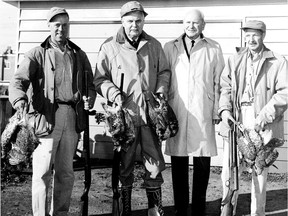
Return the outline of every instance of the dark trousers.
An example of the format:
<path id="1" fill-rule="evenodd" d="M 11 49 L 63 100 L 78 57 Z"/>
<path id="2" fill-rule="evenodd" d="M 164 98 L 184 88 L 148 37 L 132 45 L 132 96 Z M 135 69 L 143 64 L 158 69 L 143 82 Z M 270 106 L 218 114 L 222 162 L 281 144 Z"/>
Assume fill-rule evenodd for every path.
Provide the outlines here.
<path id="1" fill-rule="evenodd" d="M 129 147 L 127 151 L 121 151 L 121 155 L 120 174 L 119 178 L 122 185 L 126 187 L 128 186 L 132 186 L 134 181 L 134 169 L 136 154 L 136 150 L 139 143 L 141 147 L 141 154 L 142 158 L 145 168 L 144 184 L 145 188 L 156 188 L 161 187 L 164 181 L 161 173 L 165 168 L 165 162 L 164 158 L 158 138 L 156 137 L 156 133 L 152 131 L 151 127 L 145 126 L 135 127 L 135 134 L 136 138 L 134 142 Z M 155 175 L 152 179 L 151 175 Z"/>
<path id="2" fill-rule="evenodd" d="M 194 157 L 193 160 L 193 175 L 192 196 L 192 204 L 191 209 L 192 215 L 197 216 L 204 216 L 205 214 L 206 196 L 206 192 L 208 185 L 210 173 L 210 164 L 211 158 L 209 157 Z"/>
<path id="3" fill-rule="evenodd" d="M 189 203 L 189 157 L 181 157 L 171 156 L 172 182 L 173 187 L 174 201 L 175 215 L 178 216 L 187 216 L 187 214 Z"/>
<path id="4" fill-rule="evenodd" d="M 172 182 L 173 186 L 174 198 L 175 212 L 176 216 L 183 216 L 187 215 L 187 213 L 189 202 L 189 157 L 181 157 L 171 156 L 172 176 Z M 210 171 L 210 165 L 211 157 L 193 157 L 193 173 L 192 196 L 192 201 L 191 212 L 193 216 L 205 216 L 206 195 L 206 191 L 208 186 Z"/>

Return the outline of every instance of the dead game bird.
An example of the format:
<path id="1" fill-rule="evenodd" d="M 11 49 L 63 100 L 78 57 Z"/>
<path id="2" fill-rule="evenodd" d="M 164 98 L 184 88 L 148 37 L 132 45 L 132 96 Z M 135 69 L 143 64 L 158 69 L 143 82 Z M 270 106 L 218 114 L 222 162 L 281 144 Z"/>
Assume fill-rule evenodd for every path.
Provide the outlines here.
<path id="1" fill-rule="evenodd" d="M 261 147 L 261 148 L 257 154 L 257 156 L 255 160 L 255 168 L 257 175 L 260 175 L 265 167 L 268 167 L 272 165 L 274 166 L 273 163 L 275 162 L 279 155 L 278 151 L 275 148 L 282 146 L 284 143 L 284 139 L 272 138 L 267 144 Z"/>
<path id="2" fill-rule="evenodd" d="M 265 133 L 262 135 L 253 129 L 245 129 L 241 123 L 237 123 L 239 130 L 237 141 L 238 148 L 240 152 L 243 156 L 245 163 L 251 168 L 255 168 L 256 174 L 260 175 L 265 167 L 271 166 L 276 160 L 279 154 L 275 148 L 282 146 L 284 144 L 284 140 L 276 138 L 269 138 L 270 140 L 265 146 L 264 143 Z"/>
<path id="3" fill-rule="evenodd" d="M 22 118 L 18 111 L 9 119 L 9 122 L 6 127 L 1 136 L 1 159 L 5 162 L 3 163 L 8 163 L 13 166 L 21 164 L 25 167 L 29 166 L 31 162 L 31 157 L 34 150 L 39 144 L 39 140 L 36 136 L 32 127 L 28 123 L 25 118 Z"/>
<path id="4" fill-rule="evenodd" d="M 263 145 L 263 140 L 261 136 L 254 130 L 250 129 L 245 129 L 243 128 L 238 134 L 237 138 L 237 142 L 239 150 L 244 157 L 250 163 L 255 160 L 257 153 Z"/>
<path id="5" fill-rule="evenodd" d="M 119 106 L 112 107 L 105 104 L 106 103 L 101 103 L 102 106 L 105 112 L 104 113 L 104 118 L 102 117 L 99 119 L 95 121 L 100 121 L 100 119 L 104 120 L 108 129 L 108 130 L 112 137 L 112 140 L 114 144 L 114 148 L 116 148 L 119 152 L 121 148 L 122 149 L 126 152 L 129 146 L 129 145 L 133 143 L 135 139 L 135 129 L 130 115 L 126 109 Z"/>
<path id="6" fill-rule="evenodd" d="M 165 140 L 176 135 L 178 131 L 179 127 L 178 125 L 178 121 L 174 112 L 165 99 L 152 94 L 155 100 L 151 99 L 146 100 L 147 106 L 147 115 L 148 123 L 150 123 L 155 132 L 159 139 L 161 141 Z"/>

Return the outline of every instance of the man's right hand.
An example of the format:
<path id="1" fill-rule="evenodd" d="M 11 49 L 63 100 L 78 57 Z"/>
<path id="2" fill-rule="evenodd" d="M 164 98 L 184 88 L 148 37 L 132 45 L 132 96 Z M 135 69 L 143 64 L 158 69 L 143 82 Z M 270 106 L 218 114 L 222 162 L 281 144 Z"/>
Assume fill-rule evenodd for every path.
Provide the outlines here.
<path id="1" fill-rule="evenodd" d="M 233 121 L 233 118 L 231 112 L 228 110 L 223 110 L 221 113 L 221 117 L 223 122 L 227 127 L 231 128 L 233 123 L 231 120 L 232 119 Z"/>
<path id="2" fill-rule="evenodd" d="M 20 100 L 14 105 L 14 109 L 18 110 L 16 111 L 19 112 L 22 116 L 26 115 L 27 111 L 27 109 L 28 105 L 26 100 Z"/>
<path id="3" fill-rule="evenodd" d="M 122 106 L 124 99 L 122 95 L 120 94 L 118 94 L 115 99 L 114 102 L 115 103 L 119 106 L 122 107 Z"/>

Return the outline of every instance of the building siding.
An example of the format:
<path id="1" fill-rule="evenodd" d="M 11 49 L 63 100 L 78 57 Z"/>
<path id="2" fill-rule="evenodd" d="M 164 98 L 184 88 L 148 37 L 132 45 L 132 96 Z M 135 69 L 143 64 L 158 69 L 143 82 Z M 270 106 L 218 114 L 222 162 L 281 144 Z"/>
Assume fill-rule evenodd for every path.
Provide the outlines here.
<path id="1" fill-rule="evenodd" d="M 70 31 L 70 39 L 80 46 L 87 54 L 94 71 L 98 52 L 101 45 L 107 37 L 115 34 L 120 26 L 120 20 L 119 13 L 121 3 L 112 0 L 110 5 L 103 1 L 91 2 L 84 4 L 81 2 L 33 2 L 20 2 L 19 30 L 17 54 L 18 56 L 17 65 L 23 60 L 25 52 L 34 47 L 44 40 L 49 35 L 49 31 L 46 21 L 46 14 L 49 8 L 53 6 L 58 6 L 65 7 L 69 13 L 71 22 Z M 288 17 L 287 13 L 288 9 L 287 4 L 261 5 L 244 6 L 239 5 L 235 6 L 231 5 L 227 6 L 212 6 L 207 4 L 199 4 L 197 8 L 203 11 L 205 15 L 207 23 L 206 27 L 204 31 L 204 35 L 218 41 L 222 47 L 225 59 L 235 52 L 235 48 L 244 44 L 240 27 L 245 20 L 256 19 L 263 20 L 267 26 L 267 35 L 265 39 L 266 46 L 276 52 L 288 57 Z M 183 14 L 187 11 L 193 8 L 190 3 L 181 2 L 181 7 L 170 6 L 165 4 L 165 1 L 158 1 L 157 5 L 149 1 L 142 1 L 148 13 L 144 30 L 159 40 L 163 44 L 177 37 L 183 32 L 182 27 L 182 22 Z M 103 124 L 97 125 L 93 117 L 90 117 L 90 132 L 92 157 L 107 158 L 112 158 L 112 151 L 113 145 L 105 135 L 106 131 Z M 279 149 L 279 157 L 275 164 L 279 169 L 271 168 L 270 172 L 287 172 L 287 152 L 288 146 L 286 141 L 284 146 Z M 216 134 L 218 152 L 218 156 L 212 158 L 212 166 L 221 166 L 222 160 L 222 138 Z M 100 104 L 104 99 L 98 96 L 94 108 L 98 111 L 102 111 Z M 285 116 L 285 141 L 288 137 L 287 132 L 288 116 L 286 111 Z M 166 163 L 170 163 L 170 158 L 165 156 Z M 164 149 L 165 143 L 162 144 Z"/>

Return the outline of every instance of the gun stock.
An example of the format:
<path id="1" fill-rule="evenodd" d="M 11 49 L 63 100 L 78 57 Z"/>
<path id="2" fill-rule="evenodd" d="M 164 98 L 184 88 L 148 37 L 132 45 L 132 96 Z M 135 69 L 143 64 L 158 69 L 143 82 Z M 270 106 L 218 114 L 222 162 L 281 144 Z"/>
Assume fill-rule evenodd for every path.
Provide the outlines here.
<path id="1" fill-rule="evenodd" d="M 225 198 L 223 199 L 221 204 L 223 207 L 221 214 L 221 216 L 233 216 L 233 211 L 235 207 L 232 201 L 234 194 L 239 188 L 238 169 L 237 145 L 236 140 L 236 135 L 237 137 L 236 131 L 236 127 L 234 123 L 233 130 L 230 131 L 229 136 L 229 180 L 225 183 L 228 188 L 228 192 Z"/>
<path id="2" fill-rule="evenodd" d="M 120 173 L 119 167 L 120 163 L 121 153 L 116 150 L 114 150 L 113 162 L 112 169 L 112 187 L 113 193 L 112 212 L 112 216 L 120 216 L 122 211 L 121 198 L 120 193 L 118 189 L 119 179 L 119 171 Z"/>
<path id="3" fill-rule="evenodd" d="M 232 109 L 233 118 L 235 118 L 230 121 L 233 123 L 233 127 L 231 131 L 230 129 L 229 136 L 229 145 L 228 143 L 229 149 L 229 180 L 225 183 L 228 188 L 228 192 L 225 198 L 223 199 L 221 204 L 223 207 L 221 214 L 221 216 L 233 216 L 233 211 L 236 206 L 233 206 L 237 203 L 232 204 L 232 200 L 235 193 L 239 188 L 238 169 L 238 160 L 237 139 L 237 125 L 235 120 L 236 118 L 235 110 L 236 108 L 236 100 L 234 97 L 233 102 L 233 111 Z M 235 91 L 233 91 L 232 95 L 235 95 Z"/>
<path id="4" fill-rule="evenodd" d="M 121 197 L 118 188 L 119 180 L 120 168 L 121 152 L 118 152 L 116 148 L 114 151 L 112 170 L 112 187 L 113 193 L 112 212 L 112 216 L 120 216 L 122 213 Z M 123 74 L 122 72 L 121 77 L 120 90 L 121 96 L 123 93 L 124 74 L 124 72 Z"/>
<path id="5" fill-rule="evenodd" d="M 85 129 L 84 134 L 83 155 L 84 156 L 85 164 L 84 171 L 85 175 L 84 184 L 84 189 L 83 193 L 81 197 L 81 208 L 82 216 L 88 216 L 88 196 L 91 184 L 91 174 L 90 155 L 89 136 L 89 131 L 88 133 L 89 128 L 88 126 L 87 132 Z M 89 116 L 88 117 L 89 119 Z"/>

